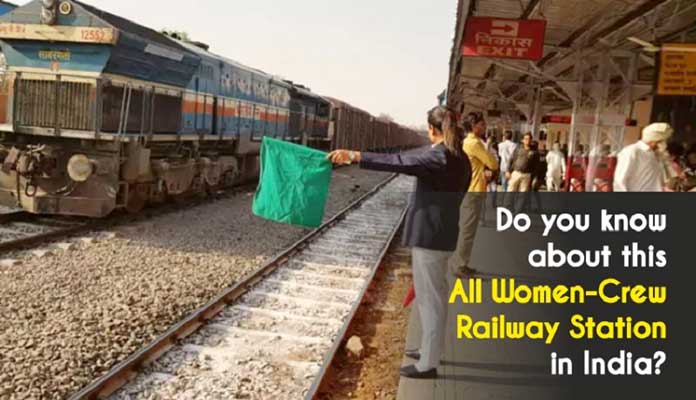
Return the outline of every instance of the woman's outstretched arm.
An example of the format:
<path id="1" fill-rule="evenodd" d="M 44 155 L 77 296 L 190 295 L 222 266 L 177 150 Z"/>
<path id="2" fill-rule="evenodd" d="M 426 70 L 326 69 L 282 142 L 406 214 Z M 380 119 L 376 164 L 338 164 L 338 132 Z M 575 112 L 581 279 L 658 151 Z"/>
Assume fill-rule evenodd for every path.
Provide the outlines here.
<path id="1" fill-rule="evenodd" d="M 328 158 L 336 164 L 345 164 L 353 162 L 359 162 L 361 168 L 365 169 L 399 173 L 416 176 L 426 176 L 442 171 L 446 165 L 446 157 L 444 152 L 436 151 L 431 148 L 425 148 L 406 153 L 396 154 L 368 153 L 353 152 L 346 150 L 337 150 L 329 154 Z M 351 152 L 354 158 L 351 160 Z"/>

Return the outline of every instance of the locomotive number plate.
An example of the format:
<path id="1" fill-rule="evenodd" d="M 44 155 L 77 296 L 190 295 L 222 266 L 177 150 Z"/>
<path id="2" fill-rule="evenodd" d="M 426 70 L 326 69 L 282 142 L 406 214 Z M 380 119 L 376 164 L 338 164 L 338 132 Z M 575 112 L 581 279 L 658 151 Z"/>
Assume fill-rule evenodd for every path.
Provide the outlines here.
<path id="1" fill-rule="evenodd" d="M 0 39 L 10 39 L 52 41 L 106 44 L 115 44 L 117 40 L 117 31 L 112 28 L 89 27 L 57 26 L 34 24 L 0 23 Z"/>

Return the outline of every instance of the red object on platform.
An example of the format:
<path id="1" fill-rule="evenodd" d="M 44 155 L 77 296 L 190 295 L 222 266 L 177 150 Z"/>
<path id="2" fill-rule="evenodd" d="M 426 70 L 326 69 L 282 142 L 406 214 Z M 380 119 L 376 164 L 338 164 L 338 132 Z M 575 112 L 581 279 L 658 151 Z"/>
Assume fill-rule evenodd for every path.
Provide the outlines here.
<path id="1" fill-rule="evenodd" d="M 571 158 L 569 172 L 569 178 L 574 179 L 580 180 L 584 180 L 586 176 L 587 169 L 588 163 L 588 157 L 580 156 L 575 156 Z"/>
<path id="2" fill-rule="evenodd" d="M 607 156 L 599 159 L 595 168 L 593 176 L 597 179 L 601 179 L 609 181 L 612 181 L 616 167 L 617 163 L 617 158 Z"/>
<path id="3" fill-rule="evenodd" d="M 613 178 L 617 163 L 617 157 L 605 156 L 597 159 L 595 162 L 594 168 L 590 168 L 587 175 L 594 180 L 595 190 L 598 192 L 613 192 Z"/>
<path id="4" fill-rule="evenodd" d="M 466 29 L 462 51 L 463 56 L 473 56 L 493 58 L 506 58 L 539 61 L 543 56 L 546 25 L 546 20 L 521 20 L 486 17 L 468 17 L 466 24 Z"/>
<path id="5" fill-rule="evenodd" d="M 585 181 L 588 163 L 588 158 L 583 156 L 574 156 L 568 159 L 567 180 L 570 184 L 569 187 L 569 191 L 574 192 L 585 192 Z"/>
<path id="6" fill-rule="evenodd" d="M 403 303 L 404 308 L 408 307 L 413 301 L 415 298 L 415 288 L 413 284 L 412 284 L 408 293 L 404 301 L 404 305 Z"/>

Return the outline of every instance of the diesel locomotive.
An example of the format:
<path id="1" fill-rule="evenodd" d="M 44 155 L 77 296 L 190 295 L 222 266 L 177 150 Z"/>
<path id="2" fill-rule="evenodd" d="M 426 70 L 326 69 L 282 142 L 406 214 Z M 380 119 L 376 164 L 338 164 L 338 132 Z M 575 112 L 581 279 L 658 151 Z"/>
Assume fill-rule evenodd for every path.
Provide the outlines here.
<path id="1" fill-rule="evenodd" d="M 258 177 L 260 143 L 264 135 L 327 150 L 350 142 L 363 150 L 390 151 L 424 144 L 423 136 L 389 121 L 381 121 L 341 101 L 321 97 L 303 86 L 208 52 L 208 45 L 168 36 L 79 1 L 35 0 L 0 17 L 0 39 L 6 66 L 0 77 L 0 199 L 1 205 L 20 207 L 32 213 L 103 217 L 120 208 L 135 213 L 147 205 L 214 190 Z"/>

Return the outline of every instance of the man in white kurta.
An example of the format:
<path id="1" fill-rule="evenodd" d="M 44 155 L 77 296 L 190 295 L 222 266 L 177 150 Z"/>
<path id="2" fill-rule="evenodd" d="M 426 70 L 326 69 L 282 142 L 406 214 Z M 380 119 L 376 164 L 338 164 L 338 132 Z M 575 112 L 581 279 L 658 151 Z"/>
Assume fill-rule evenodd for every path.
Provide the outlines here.
<path id="1" fill-rule="evenodd" d="M 506 174 L 507 171 L 514 152 L 518 145 L 512 141 L 512 132 L 506 132 L 504 137 L 504 141 L 498 145 L 498 153 L 500 161 L 501 180 L 502 190 L 503 192 L 507 192 L 508 188 L 508 180 Z"/>
<path id="2" fill-rule="evenodd" d="M 560 144 L 554 143 L 551 151 L 546 155 L 547 169 L 546 180 L 547 190 L 551 192 L 556 192 L 560 191 L 563 178 L 565 176 L 566 164 L 565 156 L 563 154 L 560 150 Z"/>
<path id="3" fill-rule="evenodd" d="M 662 191 L 666 179 L 664 163 L 661 158 L 659 152 L 666 147 L 666 141 L 672 136 L 673 130 L 669 124 L 663 123 L 655 123 L 648 126 L 643 130 L 641 140 L 624 148 L 618 155 L 617 165 L 614 177 L 614 192 L 658 192 Z"/>

